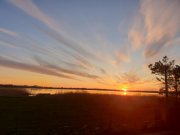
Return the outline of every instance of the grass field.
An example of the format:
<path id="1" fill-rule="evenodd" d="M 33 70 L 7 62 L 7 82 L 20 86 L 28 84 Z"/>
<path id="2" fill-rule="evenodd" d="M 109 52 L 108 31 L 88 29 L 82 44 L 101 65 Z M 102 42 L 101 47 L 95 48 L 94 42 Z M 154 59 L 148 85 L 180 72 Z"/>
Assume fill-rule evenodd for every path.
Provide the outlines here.
<path id="1" fill-rule="evenodd" d="M 41 95 L 32 97 L 28 96 L 0 96 L 0 134 L 3 135 L 72 135 L 107 135 L 136 134 L 145 134 L 152 133 L 155 135 L 155 133 L 161 134 L 173 132 L 173 134 L 179 134 L 178 130 L 179 126 L 180 118 L 180 103 L 175 103 L 173 99 L 171 99 L 168 105 L 164 103 L 164 98 L 160 97 L 146 96 L 130 96 L 108 95 L 103 95 L 89 94 L 86 93 L 82 94 L 75 94 L 49 95 Z"/>

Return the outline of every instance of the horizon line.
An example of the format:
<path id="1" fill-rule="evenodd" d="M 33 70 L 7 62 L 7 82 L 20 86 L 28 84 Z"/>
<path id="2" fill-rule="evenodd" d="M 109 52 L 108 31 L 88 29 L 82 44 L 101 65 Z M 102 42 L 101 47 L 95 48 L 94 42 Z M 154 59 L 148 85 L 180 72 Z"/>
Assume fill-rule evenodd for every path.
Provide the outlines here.
<path id="1" fill-rule="evenodd" d="M 98 88 L 93 88 L 77 87 L 62 87 L 64 86 L 58 87 L 47 86 L 31 85 L 23 85 L 7 84 L 0 84 L 0 87 L 4 86 L 5 87 L 13 87 L 28 88 L 32 88 L 36 89 L 40 88 L 43 89 L 41 88 L 46 89 L 64 89 L 68 90 L 69 89 L 74 90 L 72 89 L 76 90 L 78 89 L 85 90 L 92 90 L 105 91 L 109 91 L 120 92 L 124 92 L 124 90 L 122 89 L 114 89 Z M 151 93 L 159 93 L 159 91 L 155 90 L 128 90 L 125 92 L 136 92 Z"/>

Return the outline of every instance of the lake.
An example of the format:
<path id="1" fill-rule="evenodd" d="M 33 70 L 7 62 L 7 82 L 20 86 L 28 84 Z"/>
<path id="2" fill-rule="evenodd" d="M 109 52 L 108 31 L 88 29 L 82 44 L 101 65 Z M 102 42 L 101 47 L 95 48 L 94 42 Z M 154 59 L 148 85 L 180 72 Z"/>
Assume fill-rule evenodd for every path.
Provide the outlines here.
<path id="1" fill-rule="evenodd" d="M 86 94 L 84 93 L 95 94 L 106 94 L 115 95 L 134 96 L 132 95 L 141 96 L 159 96 L 161 95 L 157 93 L 153 93 L 139 92 L 123 91 L 115 91 L 99 90 L 90 90 L 86 89 L 88 90 L 72 89 L 35 89 L 30 88 L 28 89 L 27 90 L 29 94 L 30 92 L 30 96 L 35 96 L 41 94 L 48 94 L 52 95 L 59 94 L 76 93 L 82 93 Z"/>

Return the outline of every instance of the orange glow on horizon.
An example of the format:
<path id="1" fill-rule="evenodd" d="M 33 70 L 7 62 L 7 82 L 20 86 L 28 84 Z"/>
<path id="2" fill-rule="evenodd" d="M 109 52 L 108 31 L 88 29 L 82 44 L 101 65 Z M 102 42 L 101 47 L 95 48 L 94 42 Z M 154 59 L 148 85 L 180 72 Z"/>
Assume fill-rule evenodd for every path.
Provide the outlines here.
<path id="1" fill-rule="evenodd" d="M 40 74 L 26 71 L 13 69 L 10 68 L 0 67 L 0 72 L 1 76 L 0 81 L 1 84 L 5 84 L 24 85 L 35 85 L 53 87 L 68 87 L 87 88 L 97 88 L 116 89 L 128 92 L 128 91 L 133 90 L 159 90 L 160 85 L 155 84 L 153 81 L 149 81 L 141 83 L 125 83 L 113 85 L 108 85 L 100 83 L 98 83 L 88 79 L 81 81 L 75 80 L 71 80 L 57 77 Z M 108 84 L 112 84 L 116 81 L 112 79 L 111 80 L 107 80 Z"/>
<path id="2" fill-rule="evenodd" d="M 128 86 L 123 84 L 124 85 L 118 85 L 117 88 L 118 90 L 122 90 L 126 91 L 130 88 Z"/>
<path id="3" fill-rule="evenodd" d="M 127 88 L 122 88 L 122 89 L 125 93 L 127 90 Z"/>
<path id="4" fill-rule="evenodd" d="M 123 87 L 122 90 L 124 91 L 123 94 L 123 95 L 127 95 L 127 87 Z"/>

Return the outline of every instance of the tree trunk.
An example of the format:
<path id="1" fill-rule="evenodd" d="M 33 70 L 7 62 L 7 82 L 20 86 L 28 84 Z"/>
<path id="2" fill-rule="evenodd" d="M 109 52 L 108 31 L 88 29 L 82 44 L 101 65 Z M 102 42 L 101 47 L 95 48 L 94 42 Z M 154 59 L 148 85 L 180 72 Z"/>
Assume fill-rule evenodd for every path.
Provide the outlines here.
<path id="1" fill-rule="evenodd" d="M 165 68 L 165 89 L 166 99 L 168 99 L 168 87 L 167 74 L 167 70 Z"/>
<path id="2" fill-rule="evenodd" d="M 177 89 L 178 89 L 177 79 L 175 77 L 175 86 L 176 98 L 176 103 L 177 101 L 178 93 Z"/>

